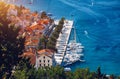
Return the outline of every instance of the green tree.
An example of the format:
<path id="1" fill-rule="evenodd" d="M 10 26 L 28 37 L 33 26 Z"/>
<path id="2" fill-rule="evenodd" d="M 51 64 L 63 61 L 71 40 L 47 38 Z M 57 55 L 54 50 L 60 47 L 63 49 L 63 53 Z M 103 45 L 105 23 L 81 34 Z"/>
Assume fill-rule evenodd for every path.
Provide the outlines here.
<path id="1" fill-rule="evenodd" d="M 37 48 L 42 49 L 46 49 L 47 44 L 48 40 L 48 38 L 46 36 L 42 36 L 40 39 L 39 43 L 39 47 Z"/>
<path id="2" fill-rule="evenodd" d="M 66 19 L 62 18 L 60 19 L 62 20 L 60 20 L 58 25 L 56 27 L 54 31 L 53 33 L 52 31 L 52 33 L 48 40 L 47 44 L 47 48 L 52 49 L 56 51 L 57 51 L 56 47 L 56 43 L 60 33 L 63 27 L 64 21 Z"/>
<path id="3" fill-rule="evenodd" d="M 30 76 L 26 74 L 29 73 L 25 70 L 16 70 L 14 74 L 14 79 L 28 79 L 29 77 Z"/>
<path id="4" fill-rule="evenodd" d="M 60 24 L 63 25 L 64 23 L 65 18 L 63 16 L 59 22 L 59 26 Z"/>
<path id="5" fill-rule="evenodd" d="M 30 69 L 32 69 L 34 67 L 30 65 L 29 60 L 30 59 L 22 58 L 17 65 L 18 66 L 15 66 L 14 70 L 13 68 L 14 73 L 12 73 L 11 79 L 28 79 L 32 73 Z"/>
<path id="6" fill-rule="evenodd" d="M 0 73 L 1 71 L 0 76 L 1 79 L 4 74 L 5 74 L 7 78 L 7 79 L 11 76 L 11 72 L 14 66 L 17 65 L 17 64 L 21 58 L 22 57 L 19 57 L 23 52 L 25 39 L 22 37 L 18 37 L 20 29 L 20 28 L 13 26 L 9 26 L 9 23 L 6 19 L 6 21 L 2 21 L 0 25 Z"/>
<path id="7" fill-rule="evenodd" d="M 65 72 L 66 79 L 74 79 L 73 76 L 74 76 L 72 72 L 68 71 L 70 72 Z"/>
<path id="8" fill-rule="evenodd" d="M 83 69 L 76 69 L 74 73 L 74 79 L 83 79 L 84 73 L 83 71 L 82 73 Z"/>
<path id="9" fill-rule="evenodd" d="M 120 79 L 120 76 L 118 76 L 118 79 Z"/>
<path id="10" fill-rule="evenodd" d="M 98 67 L 96 73 L 96 77 L 99 79 L 100 79 L 102 75 L 101 73 L 101 69 L 102 68 Z"/>
<path id="11" fill-rule="evenodd" d="M 47 17 L 47 15 L 45 11 L 44 10 L 41 14 L 41 17 L 42 19 Z"/>
<path id="12" fill-rule="evenodd" d="M 57 39 L 59 37 L 59 33 L 55 31 L 51 34 Z"/>

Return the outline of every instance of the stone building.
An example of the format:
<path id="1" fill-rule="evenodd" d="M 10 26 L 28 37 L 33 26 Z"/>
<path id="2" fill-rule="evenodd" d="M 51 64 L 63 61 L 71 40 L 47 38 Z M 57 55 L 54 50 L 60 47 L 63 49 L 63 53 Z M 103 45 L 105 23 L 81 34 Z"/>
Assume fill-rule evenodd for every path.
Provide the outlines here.
<path id="1" fill-rule="evenodd" d="M 41 67 L 46 67 L 46 66 L 50 67 L 55 65 L 54 55 L 54 51 L 49 49 L 42 49 L 44 50 L 39 50 L 37 53 L 36 58 L 36 62 L 35 66 L 36 68 Z"/>

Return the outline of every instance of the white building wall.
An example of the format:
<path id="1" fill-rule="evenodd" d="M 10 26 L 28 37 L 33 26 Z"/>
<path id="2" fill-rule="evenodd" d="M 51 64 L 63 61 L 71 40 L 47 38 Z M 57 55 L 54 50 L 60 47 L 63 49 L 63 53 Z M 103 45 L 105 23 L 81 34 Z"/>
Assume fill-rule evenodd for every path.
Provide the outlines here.
<path id="1" fill-rule="evenodd" d="M 51 67 L 53 64 L 53 59 L 47 56 L 43 55 L 39 57 L 38 60 L 38 64 L 40 68 L 42 66 L 43 67 L 47 66 Z"/>

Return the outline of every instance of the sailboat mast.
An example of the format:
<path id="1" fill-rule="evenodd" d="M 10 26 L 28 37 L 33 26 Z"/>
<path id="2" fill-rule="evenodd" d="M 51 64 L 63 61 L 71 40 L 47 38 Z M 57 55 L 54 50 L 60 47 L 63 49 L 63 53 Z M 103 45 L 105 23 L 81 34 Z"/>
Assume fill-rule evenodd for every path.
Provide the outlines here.
<path id="1" fill-rule="evenodd" d="M 74 25 L 76 24 L 74 22 L 73 27 L 74 34 L 73 37 L 73 41 L 76 42 L 76 30 Z M 71 15 L 72 19 L 74 15 L 72 13 Z M 73 20 L 74 20 L 74 19 L 73 18 Z"/>
<path id="2" fill-rule="evenodd" d="M 74 32 L 74 42 L 76 42 L 76 31 L 75 26 L 73 26 Z"/>

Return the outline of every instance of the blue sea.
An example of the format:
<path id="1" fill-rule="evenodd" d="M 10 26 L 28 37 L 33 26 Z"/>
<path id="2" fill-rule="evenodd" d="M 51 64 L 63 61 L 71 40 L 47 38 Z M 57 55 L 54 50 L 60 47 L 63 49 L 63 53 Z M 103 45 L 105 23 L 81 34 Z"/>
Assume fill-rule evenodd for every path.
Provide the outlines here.
<path id="1" fill-rule="evenodd" d="M 71 67 L 72 71 L 73 71 L 78 68 L 90 68 L 91 71 L 96 71 L 97 67 L 100 66 L 101 68 L 102 73 L 111 74 L 120 75 L 120 0 L 30 0 L 32 1 L 33 1 L 31 5 L 29 0 L 16 0 L 19 1 L 15 4 L 19 5 L 21 4 L 29 8 L 33 11 L 37 11 L 39 12 L 42 10 L 46 11 L 46 12 L 54 14 L 52 18 L 56 19 L 60 19 L 62 17 L 66 17 L 64 18 L 74 20 L 74 27 L 76 28 L 77 38 L 77 42 L 81 42 L 84 47 L 84 55 L 83 59 L 87 61 L 85 62 L 77 62 L 73 64 L 68 66 L 69 67 Z M 73 34 L 72 32 L 71 39 Z"/>

